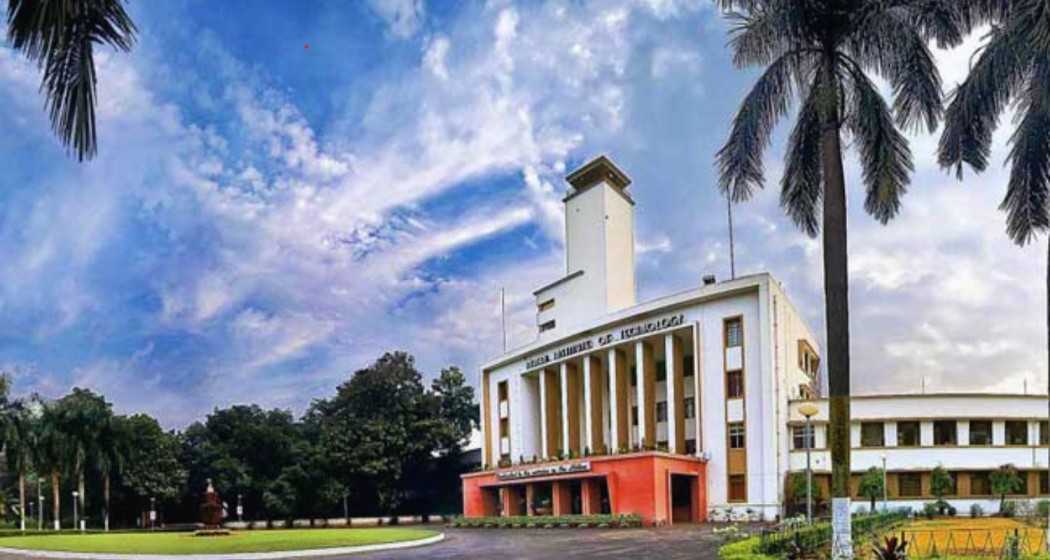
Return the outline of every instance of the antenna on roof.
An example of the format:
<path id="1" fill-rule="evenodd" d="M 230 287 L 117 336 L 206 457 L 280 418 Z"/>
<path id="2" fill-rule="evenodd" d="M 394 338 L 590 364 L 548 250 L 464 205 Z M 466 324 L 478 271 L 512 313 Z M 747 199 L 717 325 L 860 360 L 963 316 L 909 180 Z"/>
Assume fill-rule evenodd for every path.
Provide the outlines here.
<path id="1" fill-rule="evenodd" d="M 502 343 L 502 347 L 504 354 L 507 350 L 506 324 L 505 315 L 505 288 L 501 287 L 500 286 L 499 293 L 501 323 Z"/>
<path id="2" fill-rule="evenodd" d="M 732 281 L 735 279 L 735 251 L 733 225 L 732 202 L 731 194 L 727 191 L 726 195 L 727 203 L 728 226 L 729 232 L 730 263 L 731 271 L 730 277 Z"/>

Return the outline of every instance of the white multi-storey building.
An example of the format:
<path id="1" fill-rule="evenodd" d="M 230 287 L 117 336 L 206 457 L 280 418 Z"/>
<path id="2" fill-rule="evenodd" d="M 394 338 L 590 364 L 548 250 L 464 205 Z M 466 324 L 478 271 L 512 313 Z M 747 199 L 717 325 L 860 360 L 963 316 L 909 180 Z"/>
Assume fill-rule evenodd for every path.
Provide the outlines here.
<path id="1" fill-rule="evenodd" d="M 819 398 L 819 346 L 777 280 L 767 272 L 719 282 L 708 276 L 696 288 L 642 303 L 636 301 L 634 266 L 634 202 L 629 193 L 630 179 L 605 157 L 599 157 L 567 177 L 570 188 L 565 200 L 565 276 L 535 291 L 538 339 L 483 364 L 480 379 L 484 470 L 464 476 L 464 513 L 469 516 L 507 514 L 638 513 L 647 524 L 696 521 L 733 512 L 771 520 L 783 514 L 794 497 L 790 476 L 805 469 L 805 445 L 809 443 L 818 496 L 827 497 L 829 459 L 825 444 L 826 402 Z M 994 499 L 986 493 L 988 471 L 1009 462 L 1022 471 L 1026 496 L 1047 488 L 1036 469 L 1046 467 L 1045 397 L 926 395 L 853 398 L 854 489 L 862 472 L 886 459 L 888 498 L 910 506 L 929 498 L 929 472 L 940 462 L 958 483 L 951 500 L 964 509 L 976 500 L 990 508 Z M 799 405 L 808 400 L 819 405 L 811 420 L 813 435 L 807 438 Z"/>

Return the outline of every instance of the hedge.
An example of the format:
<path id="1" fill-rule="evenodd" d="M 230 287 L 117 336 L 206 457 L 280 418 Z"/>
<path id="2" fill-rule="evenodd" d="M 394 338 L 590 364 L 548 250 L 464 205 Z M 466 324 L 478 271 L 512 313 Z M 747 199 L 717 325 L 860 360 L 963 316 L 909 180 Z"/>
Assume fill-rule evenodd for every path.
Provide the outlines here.
<path id="1" fill-rule="evenodd" d="M 719 550 L 719 557 L 723 560 L 770 560 L 785 556 L 797 541 L 804 549 L 814 550 L 831 541 L 831 523 L 824 522 L 796 529 L 769 532 L 722 546 Z M 866 538 L 867 534 L 880 531 L 893 524 L 908 518 L 906 513 L 898 511 L 864 516 L 853 517 L 851 531 L 855 539 L 862 536 Z"/>
<path id="2" fill-rule="evenodd" d="M 537 528 L 566 526 L 583 528 L 590 527 L 637 527 L 642 525 L 641 517 L 635 514 L 626 514 L 620 515 L 604 514 L 602 515 L 529 516 L 458 517 L 450 523 L 452 527 L 469 528 Z"/>
<path id="3" fill-rule="evenodd" d="M 723 560 L 777 560 L 777 557 L 763 554 L 758 551 L 760 542 L 760 538 L 756 536 L 721 546 L 718 552 L 719 558 Z"/>

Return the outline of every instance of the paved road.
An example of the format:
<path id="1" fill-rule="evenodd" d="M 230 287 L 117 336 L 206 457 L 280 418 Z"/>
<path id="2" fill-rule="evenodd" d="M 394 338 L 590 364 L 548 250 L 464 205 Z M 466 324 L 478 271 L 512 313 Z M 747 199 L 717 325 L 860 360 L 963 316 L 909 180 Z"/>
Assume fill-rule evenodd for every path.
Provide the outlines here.
<path id="1" fill-rule="evenodd" d="M 455 529 L 437 526 L 433 529 L 445 532 L 447 539 L 437 544 L 401 550 L 336 556 L 314 557 L 325 560 L 418 560 L 489 559 L 506 560 L 617 559 L 704 560 L 717 558 L 718 543 L 709 526 L 689 526 L 654 529 L 527 529 L 510 530 L 490 529 Z M 25 560 L 24 556 L 0 554 L 0 560 Z"/>
<path id="2" fill-rule="evenodd" d="M 557 560 L 568 558 L 584 560 L 599 559 L 636 559 L 687 560 L 717 558 L 718 541 L 707 526 L 689 526 L 673 528 L 616 530 L 586 529 L 528 529 L 510 530 L 488 529 L 445 529 L 446 539 L 442 543 L 420 548 L 348 556 L 344 559 L 425 560 L 479 559 L 518 560 Z"/>

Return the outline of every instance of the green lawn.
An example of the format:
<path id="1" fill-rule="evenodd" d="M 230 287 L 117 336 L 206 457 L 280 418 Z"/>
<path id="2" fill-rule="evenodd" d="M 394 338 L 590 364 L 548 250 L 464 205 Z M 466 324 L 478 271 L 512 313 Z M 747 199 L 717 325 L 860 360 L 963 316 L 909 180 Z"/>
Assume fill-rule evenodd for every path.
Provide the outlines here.
<path id="1" fill-rule="evenodd" d="M 164 533 L 72 534 L 20 536 L 0 539 L 0 547 L 71 552 L 189 554 L 283 551 L 366 545 L 423 539 L 438 534 L 431 530 L 393 527 L 389 528 L 327 529 L 260 530 L 235 532 L 228 536 L 198 537 L 190 533 Z"/>

